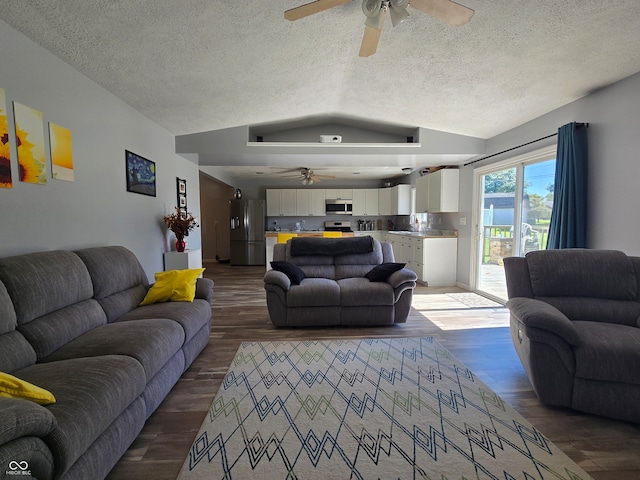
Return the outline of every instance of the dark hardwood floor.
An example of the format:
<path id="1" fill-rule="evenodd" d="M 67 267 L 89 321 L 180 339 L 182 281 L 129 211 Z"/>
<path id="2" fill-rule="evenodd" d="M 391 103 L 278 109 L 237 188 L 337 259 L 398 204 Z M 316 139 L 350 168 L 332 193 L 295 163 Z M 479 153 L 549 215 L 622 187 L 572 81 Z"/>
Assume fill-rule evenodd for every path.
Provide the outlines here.
<path id="1" fill-rule="evenodd" d="M 275 329 L 269 321 L 262 280 L 264 267 L 233 267 L 227 264 L 208 263 L 205 275 L 215 281 L 211 337 L 208 345 L 150 418 L 139 436 L 107 478 L 111 480 L 175 480 L 208 409 L 241 341 L 320 339 L 347 337 L 433 336 L 596 480 L 640 480 L 640 425 L 622 422 L 542 405 L 533 392 L 512 345 L 508 329 L 508 312 L 500 306 L 473 308 L 448 293 L 463 292 L 459 289 L 438 289 L 419 286 L 415 291 L 412 312 L 406 324 L 380 328 L 343 328 Z"/>

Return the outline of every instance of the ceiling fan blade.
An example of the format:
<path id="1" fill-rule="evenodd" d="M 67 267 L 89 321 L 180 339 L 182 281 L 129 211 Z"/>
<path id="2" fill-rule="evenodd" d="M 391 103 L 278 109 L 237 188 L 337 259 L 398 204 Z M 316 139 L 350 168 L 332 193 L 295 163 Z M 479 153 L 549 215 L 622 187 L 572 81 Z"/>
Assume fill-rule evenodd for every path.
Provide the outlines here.
<path id="1" fill-rule="evenodd" d="M 325 175 L 315 174 L 311 176 L 315 179 L 316 178 L 321 179 L 319 178 L 330 179 L 334 179 L 337 177 L 330 175 Z"/>
<path id="2" fill-rule="evenodd" d="M 410 0 L 410 6 L 416 9 L 432 16 L 444 22 L 454 26 L 461 26 L 469 22 L 474 13 L 474 10 L 449 0 Z"/>
<path id="3" fill-rule="evenodd" d="M 284 12 L 284 18 L 291 21 L 294 21 L 319 12 L 350 2 L 352 0 L 316 0 L 316 1 L 288 10 Z"/>
<path id="4" fill-rule="evenodd" d="M 377 29 L 365 24 L 365 31 L 363 37 L 359 54 L 360 57 L 367 57 L 372 55 L 376 52 L 380 37 L 381 33 L 381 29 Z M 380 13 L 380 15 L 382 18 L 380 24 L 382 25 L 384 21 L 386 14 L 386 10 L 383 9 Z"/>

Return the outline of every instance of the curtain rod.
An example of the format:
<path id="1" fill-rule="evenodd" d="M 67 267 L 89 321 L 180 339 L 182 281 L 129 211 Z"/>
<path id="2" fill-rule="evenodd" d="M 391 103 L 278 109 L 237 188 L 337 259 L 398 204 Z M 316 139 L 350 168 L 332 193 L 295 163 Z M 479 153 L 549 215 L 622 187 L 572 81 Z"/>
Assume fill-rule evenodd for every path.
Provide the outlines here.
<path id="1" fill-rule="evenodd" d="M 466 166 L 465 167 L 472 164 L 506 153 L 540 141 L 553 137 L 558 135 L 557 131 L 556 133 L 542 137 L 532 141 L 510 148 L 497 153 L 480 158 L 467 163 L 462 166 Z M 576 123 L 578 128 L 585 126 L 587 129 L 589 125 L 588 123 Z"/>

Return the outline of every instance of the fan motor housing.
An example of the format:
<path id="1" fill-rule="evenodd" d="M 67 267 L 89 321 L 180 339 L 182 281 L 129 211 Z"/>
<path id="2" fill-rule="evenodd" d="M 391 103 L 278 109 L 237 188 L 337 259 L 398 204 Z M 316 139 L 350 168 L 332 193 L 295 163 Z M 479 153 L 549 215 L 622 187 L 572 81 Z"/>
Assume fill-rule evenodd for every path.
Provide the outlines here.
<path id="1" fill-rule="evenodd" d="M 341 143 L 342 141 L 342 136 L 338 135 L 320 135 L 320 143 Z"/>

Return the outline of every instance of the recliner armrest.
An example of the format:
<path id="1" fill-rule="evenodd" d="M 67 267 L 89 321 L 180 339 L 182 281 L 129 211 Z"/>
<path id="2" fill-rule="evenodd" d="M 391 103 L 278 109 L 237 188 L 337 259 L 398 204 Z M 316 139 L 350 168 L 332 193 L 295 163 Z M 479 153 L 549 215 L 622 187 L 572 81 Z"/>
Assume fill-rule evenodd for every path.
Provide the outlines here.
<path id="1" fill-rule="evenodd" d="M 206 278 L 198 278 L 196 281 L 196 287 L 195 298 L 207 300 L 211 304 L 212 300 L 214 283 L 213 280 Z"/>
<path id="2" fill-rule="evenodd" d="M 265 273 L 263 280 L 265 284 L 273 284 L 278 286 L 282 288 L 283 290 L 288 291 L 291 286 L 291 282 L 287 275 L 282 272 L 274 270 L 270 270 Z"/>
<path id="3" fill-rule="evenodd" d="M 0 445 L 4 444 L 21 437 L 33 436 L 42 438 L 51 432 L 56 425 L 56 420 L 53 414 L 48 409 L 29 400 L 0 397 Z"/>
<path id="4" fill-rule="evenodd" d="M 387 282 L 395 289 L 405 283 L 413 283 L 414 288 L 417 277 L 416 273 L 406 268 L 403 268 L 393 273 L 388 277 Z"/>
<path id="5" fill-rule="evenodd" d="M 509 300 L 506 305 L 514 317 L 528 327 L 538 328 L 555 334 L 559 336 L 568 343 L 573 346 L 578 346 L 581 342 L 578 332 L 573 323 L 569 318 L 553 306 L 547 303 L 536 299 L 521 297 L 516 297 Z"/>

